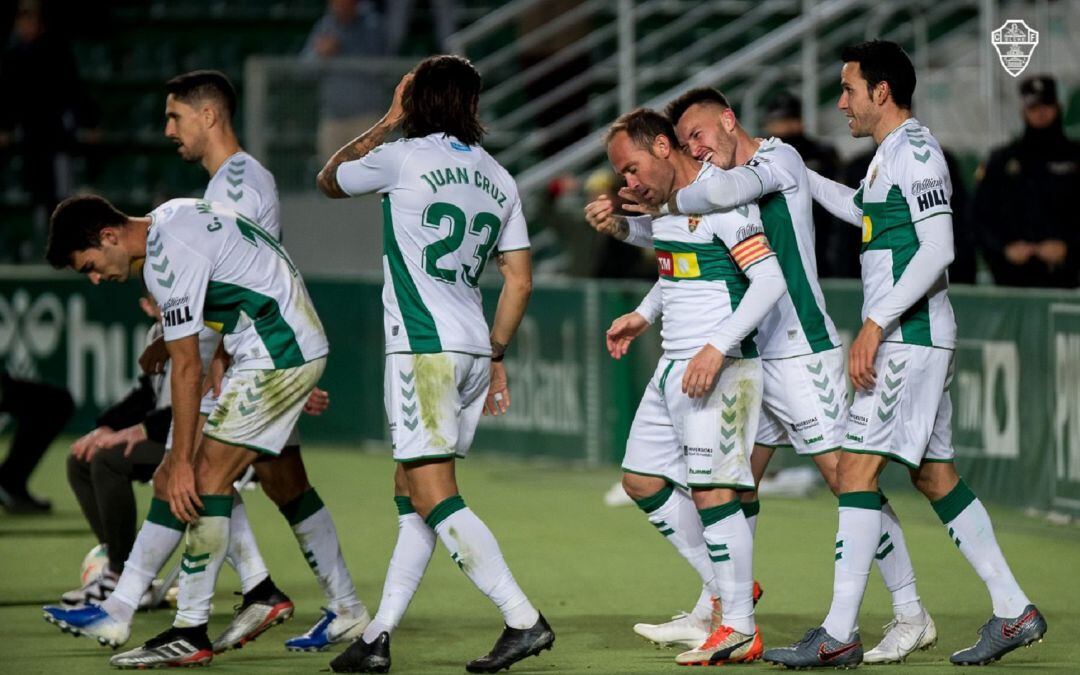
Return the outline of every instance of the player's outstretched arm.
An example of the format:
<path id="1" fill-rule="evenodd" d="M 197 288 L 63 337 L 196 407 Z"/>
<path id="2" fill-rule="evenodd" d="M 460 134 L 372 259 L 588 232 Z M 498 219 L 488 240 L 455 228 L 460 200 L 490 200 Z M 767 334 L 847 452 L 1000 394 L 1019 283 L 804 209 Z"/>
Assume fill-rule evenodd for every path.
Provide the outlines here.
<path id="1" fill-rule="evenodd" d="M 838 219 L 858 227 L 862 227 L 862 210 L 856 203 L 855 199 L 857 191 L 840 183 L 824 177 L 807 167 L 807 174 L 813 199 Z"/>
<path id="2" fill-rule="evenodd" d="M 391 105 L 386 114 L 371 128 L 337 151 L 327 162 L 317 177 L 317 186 L 324 195 L 331 198 L 345 198 L 351 196 L 338 185 L 337 175 L 338 167 L 343 163 L 360 159 L 384 142 L 388 134 L 399 126 L 404 115 L 403 102 L 406 90 L 413 77 L 411 72 L 404 76 L 396 87 Z"/>
<path id="3" fill-rule="evenodd" d="M 693 183 L 674 192 L 667 202 L 654 209 L 639 203 L 624 205 L 625 210 L 642 213 L 654 213 L 658 215 L 675 214 L 701 214 L 727 210 L 755 201 L 765 194 L 780 190 L 783 186 L 774 184 L 773 176 L 774 172 L 756 172 L 752 167 L 740 166 L 729 170 L 721 170 L 706 180 Z"/>
<path id="4" fill-rule="evenodd" d="M 504 280 L 493 322 L 490 338 L 492 353 L 491 382 L 483 413 L 496 415 L 507 412 L 511 403 L 505 367 L 502 362 L 506 349 L 516 332 L 525 312 L 532 288 L 531 252 L 528 248 L 498 253 L 496 262 Z"/>

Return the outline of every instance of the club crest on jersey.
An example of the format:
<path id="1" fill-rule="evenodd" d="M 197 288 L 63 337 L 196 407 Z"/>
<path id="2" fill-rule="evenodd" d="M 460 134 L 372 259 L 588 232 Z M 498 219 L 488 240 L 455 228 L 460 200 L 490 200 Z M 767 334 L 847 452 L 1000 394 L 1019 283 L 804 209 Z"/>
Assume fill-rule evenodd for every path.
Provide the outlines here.
<path id="1" fill-rule="evenodd" d="M 695 232 L 701 220 L 701 216 L 692 214 L 688 216 L 688 228 L 691 233 Z"/>
<path id="2" fill-rule="evenodd" d="M 869 181 L 868 187 L 872 187 L 878 173 L 878 168 L 879 167 L 875 166 L 872 171 L 870 176 Z"/>

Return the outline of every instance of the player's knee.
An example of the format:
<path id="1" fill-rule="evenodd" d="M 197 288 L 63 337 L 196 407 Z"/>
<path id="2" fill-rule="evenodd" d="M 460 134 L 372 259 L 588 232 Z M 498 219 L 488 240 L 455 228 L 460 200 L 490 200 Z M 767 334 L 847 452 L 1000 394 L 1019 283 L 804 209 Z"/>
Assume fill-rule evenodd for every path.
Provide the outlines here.
<path id="1" fill-rule="evenodd" d="M 90 462 L 91 475 L 96 477 L 99 476 L 117 474 L 125 475 L 130 472 L 126 470 L 130 465 L 123 456 L 123 449 L 118 447 L 101 450 L 94 454 Z"/>
<path id="2" fill-rule="evenodd" d="M 939 500 L 949 494 L 955 487 L 959 479 L 950 463 L 941 467 L 929 468 L 925 465 L 916 470 L 912 470 L 910 474 L 914 487 L 931 501 Z"/>
<path id="3" fill-rule="evenodd" d="M 79 459 L 73 454 L 69 454 L 66 461 L 66 471 L 70 483 L 77 480 L 88 472 L 89 468 L 89 464 L 83 460 Z"/>
<path id="4" fill-rule="evenodd" d="M 645 476 L 638 474 L 628 473 L 624 473 L 622 479 L 622 486 L 627 495 L 632 499 L 636 501 L 649 497 L 664 489 L 668 483 L 665 479 L 652 476 Z"/>
<path id="5" fill-rule="evenodd" d="M 873 455 L 867 455 L 843 453 L 836 466 L 835 481 L 836 487 L 834 491 L 840 493 L 876 490 L 877 475 L 885 460 Z"/>

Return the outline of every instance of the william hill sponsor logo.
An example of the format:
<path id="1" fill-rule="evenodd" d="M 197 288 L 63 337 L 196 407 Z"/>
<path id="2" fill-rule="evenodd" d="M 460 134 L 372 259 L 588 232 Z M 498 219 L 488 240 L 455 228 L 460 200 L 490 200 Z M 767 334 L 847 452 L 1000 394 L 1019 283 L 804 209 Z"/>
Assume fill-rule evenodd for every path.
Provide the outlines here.
<path id="1" fill-rule="evenodd" d="M 166 327 L 173 327 L 178 326 L 193 320 L 192 315 L 188 306 L 182 306 L 174 307 L 163 312 L 163 322 Z"/>
<path id="2" fill-rule="evenodd" d="M 948 201 L 945 194 L 943 178 L 925 178 L 912 182 L 911 191 L 912 196 L 916 197 L 918 205 L 920 211 L 924 211 L 929 208 L 936 206 L 948 206 Z"/>

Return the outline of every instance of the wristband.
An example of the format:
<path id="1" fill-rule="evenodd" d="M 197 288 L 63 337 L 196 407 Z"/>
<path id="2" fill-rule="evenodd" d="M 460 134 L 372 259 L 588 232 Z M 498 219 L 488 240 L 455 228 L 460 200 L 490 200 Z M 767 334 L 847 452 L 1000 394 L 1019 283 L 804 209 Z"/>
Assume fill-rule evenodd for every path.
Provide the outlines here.
<path id="1" fill-rule="evenodd" d="M 492 355 L 490 359 L 492 363 L 498 363 L 503 362 L 505 356 L 505 352 L 498 355 Z"/>

